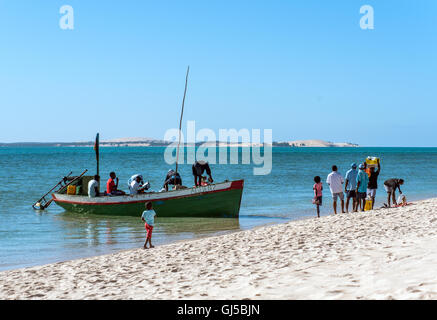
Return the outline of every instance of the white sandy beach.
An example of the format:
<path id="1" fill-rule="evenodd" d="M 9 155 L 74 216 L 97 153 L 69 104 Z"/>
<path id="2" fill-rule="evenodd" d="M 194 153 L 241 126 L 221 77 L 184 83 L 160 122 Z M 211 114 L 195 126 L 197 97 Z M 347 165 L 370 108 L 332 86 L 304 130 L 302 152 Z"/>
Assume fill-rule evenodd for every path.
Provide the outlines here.
<path id="1" fill-rule="evenodd" d="M 147 250 L 140 249 L 128 250 L 113 254 L 29 268 L 0 272 L 0 299 L 7 299 L 337 299 L 437 299 L 437 198 L 418 202 L 404 208 L 375 210 L 371 212 L 347 214 L 302 220 L 214 237 L 171 244 Z"/>

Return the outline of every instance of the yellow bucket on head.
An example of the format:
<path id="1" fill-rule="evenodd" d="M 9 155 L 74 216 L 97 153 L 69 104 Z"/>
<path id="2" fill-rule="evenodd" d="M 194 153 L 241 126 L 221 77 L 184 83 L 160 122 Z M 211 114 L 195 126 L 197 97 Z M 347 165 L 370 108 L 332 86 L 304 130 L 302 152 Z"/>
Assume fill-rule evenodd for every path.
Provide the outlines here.
<path id="1" fill-rule="evenodd" d="M 371 199 L 369 200 L 370 199 L 366 199 L 364 210 L 364 211 L 368 211 L 372 210 L 372 206 L 373 202 Z"/>
<path id="2" fill-rule="evenodd" d="M 378 164 L 378 159 L 380 162 L 380 158 L 376 157 L 369 157 L 371 156 L 367 157 L 365 161 L 367 165 L 368 168 L 372 167 L 376 167 Z"/>
<path id="3" fill-rule="evenodd" d="M 72 185 L 69 185 L 67 188 L 67 195 L 76 195 L 76 186 Z"/>

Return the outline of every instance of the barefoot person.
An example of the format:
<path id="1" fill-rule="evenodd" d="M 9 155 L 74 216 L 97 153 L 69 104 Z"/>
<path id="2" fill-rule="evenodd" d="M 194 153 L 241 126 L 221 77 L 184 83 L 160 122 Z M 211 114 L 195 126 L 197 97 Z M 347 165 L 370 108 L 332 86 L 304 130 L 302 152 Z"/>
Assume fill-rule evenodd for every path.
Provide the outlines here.
<path id="1" fill-rule="evenodd" d="M 400 194 L 402 194 L 402 192 L 399 186 L 404 184 L 404 180 L 402 179 L 398 179 L 392 178 L 394 179 L 389 179 L 384 182 L 384 187 L 387 193 L 387 204 L 389 208 L 390 206 L 390 200 L 392 197 L 392 202 L 395 207 L 397 205 L 395 192 L 396 194 L 396 188 L 398 188 Z"/>
<path id="2" fill-rule="evenodd" d="M 333 200 L 333 204 L 334 214 L 337 214 L 337 198 L 339 197 L 341 201 L 342 214 L 343 212 L 344 214 L 344 197 L 342 185 L 344 182 L 343 178 L 340 173 L 337 172 L 337 166 L 333 165 L 335 166 L 332 166 L 332 171 L 328 176 L 326 181 L 328 185 L 329 185 Z"/>
<path id="3" fill-rule="evenodd" d="M 356 190 L 356 183 L 357 185 L 356 179 L 358 174 L 357 167 L 356 163 L 353 163 L 350 170 L 346 172 L 345 181 L 345 191 L 347 199 L 346 202 L 346 212 L 348 212 L 349 204 L 351 197 L 353 201 L 352 208 L 352 212 L 357 212 L 358 204 Z"/>
<path id="4" fill-rule="evenodd" d="M 317 210 L 317 215 L 319 219 L 320 217 L 320 207 L 322 204 L 322 194 L 323 188 L 321 180 L 322 179 L 318 176 L 314 177 L 314 179 L 315 183 L 313 187 L 314 193 L 314 197 L 313 202 L 316 206 Z"/>
<path id="5" fill-rule="evenodd" d="M 372 200 L 372 211 L 374 207 L 374 206 L 377 188 L 378 188 L 377 183 L 378 178 L 381 168 L 380 161 L 378 158 L 378 166 L 376 171 L 374 167 L 370 167 L 370 173 L 368 185 L 367 194 Z"/>
<path id="6" fill-rule="evenodd" d="M 147 244 L 148 242 L 149 244 L 149 248 L 154 248 L 151 241 L 152 237 L 152 233 L 154 226 L 154 218 L 156 215 L 155 211 L 153 209 L 152 202 L 147 202 L 146 205 L 146 209 L 143 213 L 141 217 L 142 221 L 145 222 L 146 238 L 146 240 L 144 244 L 144 249 L 148 249 Z"/>
<path id="7" fill-rule="evenodd" d="M 366 170 L 366 166 L 364 164 L 360 164 L 359 169 L 359 171 L 356 179 L 357 185 L 356 190 L 358 201 L 359 206 L 361 211 L 364 211 L 366 198 L 366 193 L 369 180 L 369 177 L 365 170 Z"/>

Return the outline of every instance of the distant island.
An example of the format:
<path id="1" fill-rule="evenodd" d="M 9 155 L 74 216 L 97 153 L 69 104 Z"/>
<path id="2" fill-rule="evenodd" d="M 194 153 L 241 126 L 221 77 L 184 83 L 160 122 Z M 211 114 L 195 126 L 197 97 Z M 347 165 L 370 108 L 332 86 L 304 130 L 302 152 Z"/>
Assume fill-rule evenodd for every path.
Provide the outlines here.
<path id="1" fill-rule="evenodd" d="M 100 147 L 165 147 L 175 142 L 148 138 L 119 138 L 121 139 L 103 140 L 100 141 Z M 272 147 L 359 147 L 358 144 L 347 142 L 334 142 L 319 140 L 294 140 L 296 141 L 274 142 L 272 143 Z M 0 143 L 0 147 L 94 147 L 94 141 L 88 141 L 86 142 L 28 142 L 6 143 Z M 242 147 L 259 146 L 263 144 L 249 143 L 234 143 L 217 141 L 215 142 L 209 142 L 205 145 L 214 145 L 221 147 L 229 146 L 230 147 Z M 200 146 L 206 142 L 197 142 L 194 146 Z M 187 146 L 193 146 L 193 144 L 184 144 Z"/>
<path id="2" fill-rule="evenodd" d="M 352 143 L 348 142 L 334 142 L 319 140 L 295 140 L 297 141 L 292 141 L 286 142 L 292 147 L 359 147 L 359 145 L 357 144 Z"/>

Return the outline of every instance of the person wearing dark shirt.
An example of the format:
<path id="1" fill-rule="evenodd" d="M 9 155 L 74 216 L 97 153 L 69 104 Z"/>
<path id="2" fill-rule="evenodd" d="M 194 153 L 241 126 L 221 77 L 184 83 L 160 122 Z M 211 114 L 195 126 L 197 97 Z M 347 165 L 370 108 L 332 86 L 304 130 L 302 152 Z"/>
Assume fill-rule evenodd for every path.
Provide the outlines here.
<path id="1" fill-rule="evenodd" d="M 208 162 L 200 160 L 194 163 L 192 167 L 192 171 L 194 178 L 194 183 L 195 187 L 200 186 L 201 186 L 201 178 L 204 172 L 206 171 L 206 172 L 209 177 L 208 179 L 209 183 L 212 183 L 213 181 L 210 168 Z"/>
<path id="2" fill-rule="evenodd" d="M 376 171 L 374 167 L 370 167 L 370 173 L 368 185 L 367 190 L 367 194 L 372 200 L 372 211 L 374 206 L 375 201 L 377 186 L 377 180 L 380 173 L 381 168 L 379 158 L 378 160 L 378 166 Z"/>
<path id="3" fill-rule="evenodd" d="M 393 205 L 397 205 L 395 193 L 396 192 L 396 188 L 398 189 L 400 194 L 402 194 L 402 192 L 399 186 L 404 184 L 404 180 L 402 179 L 398 179 L 392 178 L 394 179 L 389 179 L 384 182 L 384 187 L 387 192 L 387 203 L 389 208 L 390 206 L 390 198 L 392 198 L 392 201 Z"/>
<path id="4" fill-rule="evenodd" d="M 165 180 L 163 187 L 167 192 L 168 190 L 168 184 L 176 186 L 178 185 L 182 185 L 182 180 L 179 173 L 176 173 L 174 170 L 170 169 L 167 174 Z"/>

